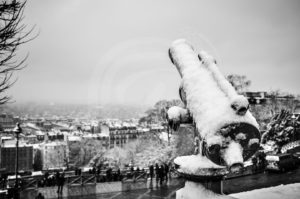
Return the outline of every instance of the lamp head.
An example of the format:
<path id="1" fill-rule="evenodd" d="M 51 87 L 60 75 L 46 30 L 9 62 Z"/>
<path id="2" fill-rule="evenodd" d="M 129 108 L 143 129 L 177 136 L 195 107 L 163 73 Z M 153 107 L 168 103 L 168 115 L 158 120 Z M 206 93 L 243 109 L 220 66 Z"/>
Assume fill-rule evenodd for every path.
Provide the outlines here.
<path id="1" fill-rule="evenodd" d="M 15 128 L 13 130 L 14 133 L 19 135 L 20 134 L 22 133 L 22 128 L 20 127 L 20 123 L 17 123 Z"/>

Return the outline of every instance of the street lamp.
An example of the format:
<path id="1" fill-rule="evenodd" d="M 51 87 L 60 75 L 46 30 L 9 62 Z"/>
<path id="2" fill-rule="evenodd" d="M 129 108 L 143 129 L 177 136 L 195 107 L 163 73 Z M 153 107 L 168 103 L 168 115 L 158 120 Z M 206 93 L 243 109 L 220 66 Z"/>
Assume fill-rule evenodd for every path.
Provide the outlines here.
<path id="1" fill-rule="evenodd" d="M 17 123 L 15 128 L 13 130 L 14 134 L 15 132 L 16 138 L 16 153 L 15 170 L 15 197 L 13 198 L 17 199 L 19 198 L 18 181 L 18 164 L 19 158 L 18 160 L 19 146 L 19 136 L 22 132 L 22 128 L 21 128 L 19 123 Z"/>

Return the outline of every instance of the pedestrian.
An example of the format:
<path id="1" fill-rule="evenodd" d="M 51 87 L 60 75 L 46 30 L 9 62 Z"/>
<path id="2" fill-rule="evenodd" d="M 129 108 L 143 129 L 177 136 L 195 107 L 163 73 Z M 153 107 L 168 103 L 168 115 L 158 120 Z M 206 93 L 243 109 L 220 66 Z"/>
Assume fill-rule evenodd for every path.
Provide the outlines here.
<path id="1" fill-rule="evenodd" d="M 150 165 L 149 167 L 150 177 L 151 181 L 152 181 L 154 173 L 154 169 L 153 165 Z"/>
<path id="2" fill-rule="evenodd" d="M 57 178 L 57 185 L 58 187 L 57 192 L 58 194 L 62 194 L 63 190 L 64 183 L 65 179 L 64 172 L 61 174 L 59 174 L 59 171 L 57 176 L 56 174 Z"/>
<path id="3" fill-rule="evenodd" d="M 117 173 L 118 178 L 116 179 L 119 181 L 122 179 L 121 174 L 120 168 L 118 168 Z"/>
<path id="4" fill-rule="evenodd" d="M 65 180 L 65 173 L 64 172 L 61 174 L 60 181 L 61 179 L 60 183 L 61 189 L 61 194 L 63 192 L 63 188 Z"/>
<path id="5" fill-rule="evenodd" d="M 156 178 L 156 184 L 158 184 L 159 178 L 159 174 L 160 174 L 159 170 L 160 170 L 158 165 L 157 162 L 155 166 Z"/>
<path id="6" fill-rule="evenodd" d="M 35 198 L 36 199 L 45 199 L 45 197 L 41 194 L 43 193 L 39 193 Z"/>
<path id="7" fill-rule="evenodd" d="M 252 159 L 253 168 L 253 172 L 256 172 L 257 170 L 257 159 L 258 158 L 254 157 Z"/>
<path id="8" fill-rule="evenodd" d="M 169 168 L 168 164 L 165 163 L 164 165 L 165 171 L 164 173 L 165 177 L 167 183 L 168 181 Z"/>
<path id="9" fill-rule="evenodd" d="M 98 167 L 97 170 L 97 176 L 99 176 L 101 171 L 101 168 Z"/>
<path id="10" fill-rule="evenodd" d="M 163 164 L 162 163 L 159 169 L 159 174 L 160 182 L 161 186 L 164 180 L 164 173 L 165 173 L 164 169 L 165 169 Z"/>
<path id="11" fill-rule="evenodd" d="M 106 171 L 106 176 L 107 182 L 111 181 L 112 179 L 112 169 L 110 168 L 109 167 Z"/>
<path id="12" fill-rule="evenodd" d="M 57 192 L 59 195 L 60 191 L 60 173 L 57 171 L 55 175 L 56 182 L 57 188 Z"/>

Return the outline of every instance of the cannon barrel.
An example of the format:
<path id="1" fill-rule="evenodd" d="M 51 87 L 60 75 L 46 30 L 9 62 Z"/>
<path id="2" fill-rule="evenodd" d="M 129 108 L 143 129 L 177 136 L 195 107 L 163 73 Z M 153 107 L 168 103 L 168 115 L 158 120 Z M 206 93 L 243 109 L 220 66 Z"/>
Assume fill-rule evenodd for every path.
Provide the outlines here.
<path id="1" fill-rule="evenodd" d="M 179 93 L 181 98 L 194 121 L 200 138 L 203 142 L 202 147 L 202 153 L 206 155 L 210 160 L 217 164 L 230 166 L 240 164 L 251 157 L 259 147 L 260 135 L 257 122 L 248 109 L 249 105 L 248 100 L 243 96 L 238 94 L 218 69 L 216 60 L 210 55 L 203 51 L 196 53 L 191 45 L 183 39 L 174 41 L 169 51 L 169 56 L 172 62 L 176 67 L 179 73 L 182 78 L 182 82 Z"/>

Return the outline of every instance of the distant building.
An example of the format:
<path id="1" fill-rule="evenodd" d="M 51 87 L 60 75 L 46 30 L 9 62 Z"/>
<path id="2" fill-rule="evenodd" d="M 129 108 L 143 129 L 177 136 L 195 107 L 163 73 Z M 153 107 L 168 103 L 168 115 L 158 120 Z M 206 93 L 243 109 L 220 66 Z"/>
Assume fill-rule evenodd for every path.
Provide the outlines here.
<path id="1" fill-rule="evenodd" d="M 38 142 L 39 141 L 44 141 L 45 139 L 45 133 L 41 131 L 37 131 L 36 134 Z"/>
<path id="2" fill-rule="evenodd" d="M 4 114 L 0 114 L 0 131 L 9 132 L 11 132 L 16 125 L 17 122 L 19 122 L 19 119 L 16 117 L 11 116 L 13 115 Z"/>
<path id="3" fill-rule="evenodd" d="M 10 136 L 4 136 L 0 137 L 0 147 L 5 144 L 9 142 L 11 142 L 15 143 L 15 141 L 14 137 Z"/>
<path id="4" fill-rule="evenodd" d="M 0 168 L 6 173 L 11 173 L 15 172 L 16 154 L 16 146 L 14 145 L 8 145 L 4 144 L 3 146 L 2 144 L 0 151 L 1 151 L 0 156 Z M 22 144 L 20 144 L 19 149 L 19 160 L 18 162 L 19 170 L 28 171 L 32 171 L 33 155 L 33 147 Z"/>
<path id="5" fill-rule="evenodd" d="M 299 103 L 299 98 L 298 100 L 295 96 L 287 94 L 276 94 L 276 95 L 265 92 L 247 92 L 243 93 L 248 100 L 250 104 L 254 105 L 265 104 L 270 104 L 275 103 L 283 105 L 289 105 L 295 106 L 293 105 Z M 292 108 L 291 106 L 290 108 Z"/>
<path id="6" fill-rule="evenodd" d="M 40 131 L 40 128 L 34 124 L 32 123 L 24 123 L 23 122 L 22 127 L 23 134 L 27 135 L 31 135 L 37 133 L 35 132 Z"/>
<path id="7" fill-rule="evenodd" d="M 51 142 L 44 144 L 41 148 L 42 152 L 43 168 L 45 170 L 52 168 L 60 168 L 65 166 L 67 158 L 67 144 L 64 142 Z"/>
<path id="8" fill-rule="evenodd" d="M 37 143 L 38 139 L 37 141 L 37 136 L 35 135 L 27 135 L 29 136 L 25 136 L 24 139 L 26 142 L 26 143 L 30 144 L 34 144 Z"/>
<path id="9" fill-rule="evenodd" d="M 267 92 L 245 92 L 244 94 L 248 100 L 250 104 L 262 104 L 266 102 L 267 100 Z"/>
<path id="10" fill-rule="evenodd" d="M 55 131 L 51 131 L 46 134 L 47 138 L 47 140 L 52 141 L 59 140 L 57 141 L 62 141 L 64 140 L 64 136 L 63 133 Z"/>
<path id="11" fill-rule="evenodd" d="M 76 163 L 78 160 L 78 154 L 79 154 L 81 149 L 80 145 L 82 141 L 81 137 L 79 136 L 67 136 L 67 147 L 68 163 L 69 167 L 73 167 L 77 166 Z"/>
<path id="12" fill-rule="evenodd" d="M 145 131 L 142 131 L 138 130 L 136 126 L 130 125 L 122 126 L 124 125 L 110 125 L 112 126 L 106 125 L 105 124 L 101 126 L 101 134 L 104 133 L 109 135 L 109 148 L 120 147 L 122 147 L 127 143 L 131 141 L 135 140 L 141 136 L 145 135 Z"/>
<path id="13" fill-rule="evenodd" d="M 42 126 L 45 130 L 50 130 L 54 127 L 51 122 L 45 121 Z"/>

